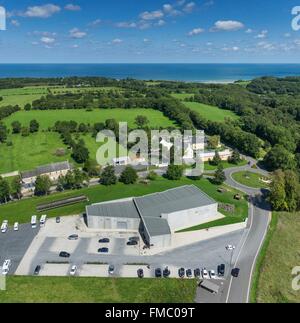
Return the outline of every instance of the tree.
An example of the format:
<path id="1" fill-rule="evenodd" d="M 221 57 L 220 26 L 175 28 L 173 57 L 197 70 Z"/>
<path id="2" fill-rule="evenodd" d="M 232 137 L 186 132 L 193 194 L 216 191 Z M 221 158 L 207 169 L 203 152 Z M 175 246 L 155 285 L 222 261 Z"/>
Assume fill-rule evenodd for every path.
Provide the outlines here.
<path id="1" fill-rule="evenodd" d="M 226 179 L 226 174 L 225 176 L 224 168 L 222 164 L 219 164 L 217 170 L 215 172 L 213 180 L 213 183 L 219 185 L 223 184 Z"/>
<path id="2" fill-rule="evenodd" d="M 2 143 L 6 141 L 7 137 L 7 130 L 6 126 L 2 123 L 0 123 L 0 143 Z"/>
<path id="3" fill-rule="evenodd" d="M 80 142 L 73 147 L 73 151 L 72 156 L 75 161 L 80 164 L 85 163 L 89 158 L 89 151 L 85 146 L 83 142 Z"/>
<path id="4" fill-rule="evenodd" d="M 10 189 L 8 181 L 0 176 L 0 202 L 3 203 L 7 203 L 10 197 Z"/>
<path id="5" fill-rule="evenodd" d="M 88 130 L 88 126 L 83 123 L 80 123 L 79 127 L 78 128 L 78 132 L 83 133 L 87 133 L 89 129 Z"/>
<path id="6" fill-rule="evenodd" d="M 275 145 L 267 154 L 264 159 L 264 162 L 269 171 L 273 171 L 279 169 L 285 170 L 290 169 L 295 169 L 296 165 L 296 162 L 293 154 L 286 149 L 281 145 Z"/>
<path id="7" fill-rule="evenodd" d="M 119 181 L 127 185 L 136 183 L 136 182 L 138 178 L 137 172 L 130 166 L 127 166 L 123 171 L 120 176 Z"/>
<path id="8" fill-rule="evenodd" d="M 32 104 L 28 103 L 24 106 L 24 110 L 26 111 L 30 111 L 31 109 L 31 105 Z"/>
<path id="9" fill-rule="evenodd" d="M 283 171 L 281 170 L 276 170 L 273 175 L 272 182 L 270 186 L 270 190 L 269 201 L 271 204 L 274 210 L 279 211 L 287 210 L 286 198 L 285 185 L 285 176 Z"/>
<path id="10" fill-rule="evenodd" d="M 144 128 L 149 122 L 149 121 L 147 117 L 142 115 L 138 115 L 135 119 L 135 124 L 136 124 L 138 128 Z"/>
<path id="11" fill-rule="evenodd" d="M 50 178 L 47 176 L 38 176 L 36 179 L 35 185 L 35 189 L 34 194 L 37 196 L 41 196 L 48 195 L 50 191 L 50 189 L 52 184 Z"/>
<path id="12" fill-rule="evenodd" d="M 19 121 L 13 121 L 11 124 L 12 128 L 12 132 L 13 134 L 17 134 L 21 132 L 22 125 L 21 124 Z"/>
<path id="13" fill-rule="evenodd" d="M 11 191 L 12 195 L 17 196 L 18 199 L 22 198 L 21 197 L 21 193 L 22 187 L 21 182 L 21 178 L 22 177 L 18 176 L 14 178 L 11 183 Z"/>
<path id="14" fill-rule="evenodd" d="M 22 127 L 21 132 L 22 137 L 28 137 L 30 133 L 28 127 Z"/>
<path id="15" fill-rule="evenodd" d="M 115 174 L 115 170 L 114 166 L 110 165 L 110 166 L 105 167 L 102 172 L 100 178 L 100 182 L 101 184 L 106 186 L 113 185 L 117 183 L 117 178 Z"/>
<path id="16" fill-rule="evenodd" d="M 288 170 L 284 172 L 285 178 L 285 184 L 286 204 L 289 212 L 293 212 L 297 210 L 298 206 L 299 193 L 300 191 L 299 178 L 296 172 L 289 170 Z"/>
<path id="17" fill-rule="evenodd" d="M 220 136 L 216 135 L 214 136 L 210 136 L 208 139 L 208 148 L 211 149 L 217 149 L 219 147 L 220 143 Z"/>
<path id="18" fill-rule="evenodd" d="M 228 162 L 236 165 L 240 163 L 241 161 L 240 152 L 239 154 L 238 150 L 235 149 L 232 154 L 232 156 L 228 158 Z"/>
<path id="19" fill-rule="evenodd" d="M 165 175 L 167 179 L 172 180 L 180 180 L 183 175 L 183 170 L 182 166 L 178 165 L 176 165 L 170 164 Z"/>
<path id="20" fill-rule="evenodd" d="M 30 133 L 34 133 L 39 131 L 39 123 L 35 120 L 31 120 L 30 123 L 29 129 Z"/>
<path id="21" fill-rule="evenodd" d="M 215 154 L 213 158 L 210 163 L 212 165 L 217 166 L 222 163 L 222 160 L 218 152 L 219 151 L 215 151 Z"/>
<path id="22" fill-rule="evenodd" d="M 83 169 L 90 177 L 95 177 L 99 176 L 99 168 L 100 168 L 96 161 L 90 159 L 85 162 Z"/>
<path id="23" fill-rule="evenodd" d="M 151 170 L 147 176 L 147 179 L 152 181 L 156 180 L 157 177 L 157 173 L 153 170 Z"/>

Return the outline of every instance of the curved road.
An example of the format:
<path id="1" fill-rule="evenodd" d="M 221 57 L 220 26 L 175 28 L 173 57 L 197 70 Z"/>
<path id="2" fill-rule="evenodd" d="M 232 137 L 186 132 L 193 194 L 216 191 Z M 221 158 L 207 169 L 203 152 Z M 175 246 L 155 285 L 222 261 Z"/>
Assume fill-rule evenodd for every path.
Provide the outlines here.
<path id="1" fill-rule="evenodd" d="M 256 261 L 264 241 L 269 226 L 271 211 L 269 206 L 264 199 L 262 190 L 248 187 L 238 183 L 232 177 L 233 172 L 248 171 L 267 175 L 268 173 L 261 169 L 252 169 L 249 165 L 245 166 L 227 169 L 225 170 L 226 178 L 226 184 L 232 187 L 244 192 L 250 196 L 249 206 L 249 214 L 247 226 L 241 243 L 241 247 L 236 252 L 233 258 L 232 268 L 240 268 L 240 273 L 238 278 L 228 277 L 225 284 L 221 301 L 228 303 L 245 303 L 249 302 L 249 298 L 253 273 L 255 267 Z"/>

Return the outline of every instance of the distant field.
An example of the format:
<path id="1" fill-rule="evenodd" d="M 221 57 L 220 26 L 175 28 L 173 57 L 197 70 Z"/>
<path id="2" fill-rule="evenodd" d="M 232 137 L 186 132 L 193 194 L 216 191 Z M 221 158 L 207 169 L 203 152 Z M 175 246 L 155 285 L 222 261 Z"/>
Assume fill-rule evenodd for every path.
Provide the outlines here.
<path id="1" fill-rule="evenodd" d="M 273 216 L 277 218 L 275 222 L 276 225 L 271 236 L 271 239 L 265 251 L 265 255 L 258 273 L 257 297 L 256 301 L 259 303 L 300 303 L 300 292 L 292 289 L 292 280 L 296 277 L 292 275 L 292 269 L 296 266 L 300 266 L 300 256 L 299 252 L 300 248 L 300 212 L 296 213 L 274 213 Z"/>
<path id="2" fill-rule="evenodd" d="M 173 97 L 177 99 L 182 100 L 182 101 L 186 99 L 189 99 L 195 95 L 192 93 L 175 93 L 171 95 L 173 96 Z"/>
<path id="3" fill-rule="evenodd" d="M 149 121 L 149 126 L 154 128 L 174 126 L 174 123 L 164 116 L 161 112 L 150 109 L 96 109 L 90 112 L 80 109 L 76 110 L 71 109 L 67 110 L 49 110 L 43 111 L 39 110 L 21 111 L 14 114 L 4 120 L 5 124 L 10 128 L 12 121 L 19 121 L 23 125 L 28 125 L 32 119 L 36 119 L 40 123 L 41 129 L 47 129 L 55 124 L 56 121 L 68 121 L 73 120 L 79 123 L 92 124 L 99 122 L 104 122 L 105 120 L 114 118 L 119 122 L 128 122 L 129 127 L 135 128 L 135 118 L 139 115 L 143 115 L 147 117 Z"/>
<path id="4" fill-rule="evenodd" d="M 222 185 L 227 191 L 223 193 L 218 192 L 218 186 L 211 184 L 207 179 L 195 180 L 184 178 L 178 181 L 171 181 L 160 177 L 147 185 L 140 183 L 132 185 L 125 185 L 121 183 L 107 187 L 99 185 L 75 191 L 69 191 L 39 198 L 32 198 L 15 202 L 0 206 L 0 222 L 6 219 L 11 223 L 15 222 L 26 223 L 30 222 L 30 216 L 37 213 L 36 206 L 43 203 L 47 203 L 61 199 L 77 196 L 82 194 L 88 196 L 89 203 L 81 203 L 49 211 L 46 213 L 49 217 L 73 215 L 83 213 L 87 204 L 136 196 L 140 196 L 156 192 L 160 192 L 165 190 L 184 185 L 189 185 L 194 184 L 218 202 L 233 204 L 235 206 L 235 210 L 233 214 L 222 212 L 226 217 L 219 222 L 218 225 L 241 222 L 248 216 L 248 205 L 245 199 L 238 201 L 234 199 L 234 195 L 239 192 L 224 185 Z M 195 230 L 199 230 L 199 228 L 192 228 Z"/>
<path id="5" fill-rule="evenodd" d="M 48 88 L 46 87 L 26 87 L 24 88 L 10 89 L 6 89 L 0 90 L 0 97 L 3 97 L 3 101 L 0 102 L 0 108 L 1 106 L 12 105 L 18 105 L 22 108 L 28 103 L 33 103 L 31 102 L 38 99 L 42 96 L 48 94 Z"/>
<path id="6" fill-rule="evenodd" d="M 108 91 L 112 90 L 117 91 L 121 91 L 122 89 L 118 87 L 70 87 L 50 87 L 50 90 L 52 94 L 56 94 L 73 93 L 83 93 L 97 91 Z"/>
<path id="7" fill-rule="evenodd" d="M 5 173 L 18 170 L 30 170 L 35 167 L 53 162 L 63 161 L 70 158 L 70 154 L 68 152 L 66 156 L 60 157 L 55 156 L 55 153 L 58 148 L 66 148 L 57 133 L 39 132 L 40 133 L 32 134 L 27 137 L 23 137 L 19 134 L 9 136 L 8 141 L 13 141 L 13 146 L 7 146 L 5 143 L 0 145 L 0 152 L 1 156 L 0 161 L 0 173 Z"/>
<path id="8" fill-rule="evenodd" d="M 194 301 L 197 285 L 195 280 L 163 279 L 132 279 L 120 278 L 122 279 L 110 278 L 56 277 L 21 277 L 16 276 L 7 278 L 7 291 L 0 293 L 0 303 L 193 303 Z"/>
<path id="9" fill-rule="evenodd" d="M 184 102 L 185 105 L 192 110 L 197 112 L 202 116 L 209 120 L 218 122 L 222 122 L 227 118 L 229 118 L 233 120 L 238 120 L 239 118 L 237 115 L 232 112 L 228 110 L 221 109 L 217 107 L 213 106 L 206 105 L 201 103 L 193 102 Z"/>

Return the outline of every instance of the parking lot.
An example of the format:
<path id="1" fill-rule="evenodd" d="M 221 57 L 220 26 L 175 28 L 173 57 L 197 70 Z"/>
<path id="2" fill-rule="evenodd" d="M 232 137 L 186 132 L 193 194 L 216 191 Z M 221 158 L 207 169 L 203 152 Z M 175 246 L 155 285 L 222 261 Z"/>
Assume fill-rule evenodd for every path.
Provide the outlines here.
<path id="1" fill-rule="evenodd" d="M 167 265 L 171 272 L 171 277 L 178 277 L 178 269 L 182 267 L 186 269 L 204 268 L 217 271 L 217 266 L 223 262 L 228 269 L 232 254 L 225 249 L 225 245 L 232 244 L 236 245 L 238 251 L 238 245 L 244 230 L 237 231 L 210 239 L 179 247 L 153 255 L 143 255 L 142 243 L 135 246 L 127 246 L 127 242 L 130 236 L 137 236 L 137 232 L 127 233 L 106 232 L 104 233 L 83 231 L 80 224 L 77 219 L 70 217 L 62 218 L 62 222 L 58 224 L 52 219 L 48 220 L 45 228 L 41 228 L 38 235 L 26 252 L 16 272 L 19 275 L 32 275 L 36 266 L 41 265 L 41 270 L 40 275 L 51 276 L 64 276 L 69 274 L 72 264 L 78 267 L 77 275 L 81 276 L 108 277 L 108 265 L 115 265 L 114 277 L 137 277 L 137 270 L 140 268 L 144 269 L 144 277 L 154 277 L 155 268 L 159 268 L 164 269 Z M 61 251 L 65 251 L 70 253 L 70 258 L 62 258 L 58 256 Z M 100 247 L 107 247 L 110 252 L 103 254 L 97 253 Z M 72 234 L 78 234 L 79 239 L 75 241 L 68 240 L 68 236 Z M 107 244 L 98 243 L 100 238 L 109 238 L 110 242 Z"/>
<path id="2" fill-rule="evenodd" d="M 32 242 L 38 233 L 40 229 L 32 229 L 30 224 L 19 225 L 19 231 L 13 231 L 13 228 L 10 227 L 6 233 L 0 233 L 0 267 L 6 259 L 10 259 L 12 263 L 9 274 L 13 274 L 16 270 L 29 247 Z"/>

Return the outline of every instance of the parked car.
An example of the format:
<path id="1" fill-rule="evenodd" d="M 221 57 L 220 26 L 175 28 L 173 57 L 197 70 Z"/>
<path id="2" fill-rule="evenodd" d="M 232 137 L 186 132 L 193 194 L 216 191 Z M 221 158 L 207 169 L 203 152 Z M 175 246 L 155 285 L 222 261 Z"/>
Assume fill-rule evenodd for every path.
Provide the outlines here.
<path id="1" fill-rule="evenodd" d="M 5 276 L 8 274 L 11 266 L 11 261 L 12 260 L 8 259 L 4 261 L 2 268 L 2 274 Z"/>
<path id="2" fill-rule="evenodd" d="M 231 251 L 235 249 L 236 248 L 232 245 L 227 245 L 226 248 L 226 250 Z"/>
<path id="3" fill-rule="evenodd" d="M 99 243 L 110 243 L 110 239 L 108 238 L 103 238 L 99 240 Z"/>
<path id="4" fill-rule="evenodd" d="M 163 277 L 168 278 L 169 277 L 171 273 L 168 267 L 166 267 L 163 271 Z"/>
<path id="5" fill-rule="evenodd" d="M 19 224 L 20 223 L 16 222 L 14 224 L 14 231 L 19 231 Z"/>
<path id="6" fill-rule="evenodd" d="M 234 268 L 233 270 L 232 268 L 231 275 L 236 278 L 239 276 L 240 270 L 239 268 Z"/>
<path id="7" fill-rule="evenodd" d="M 161 278 L 162 276 L 162 272 L 161 268 L 156 268 L 155 271 L 155 277 L 157 278 Z"/>
<path id="8" fill-rule="evenodd" d="M 135 237 L 131 237 L 130 236 L 129 241 L 139 241 L 140 239 L 140 238 L 136 236 Z"/>
<path id="9" fill-rule="evenodd" d="M 187 269 L 186 272 L 187 279 L 188 278 L 192 278 L 193 274 L 192 275 L 192 270 L 191 269 Z"/>
<path id="10" fill-rule="evenodd" d="M 77 271 L 77 266 L 75 265 L 73 265 L 70 271 L 70 275 L 73 276 L 75 276 Z"/>
<path id="11" fill-rule="evenodd" d="M 211 279 L 215 279 L 216 277 L 215 271 L 214 270 L 210 270 L 209 273 L 209 275 Z"/>
<path id="12" fill-rule="evenodd" d="M 36 276 L 39 275 L 41 268 L 41 266 L 39 265 L 37 265 L 34 271 L 34 275 Z"/>
<path id="13" fill-rule="evenodd" d="M 225 264 L 220 264 L 218 267 L 218 275 L 220 276 L 224 276 L 225 274 Z"/>
<path id="14" fill-rule="evenodd" d="M 115 270 L 115 269 L 114 265 L 110 265 L 108 271 L 109 275 L 113 275 Z"/>
<path id="15" fill-rule="evenodd" d="M 79 238 L 80 237 L 76 234 L 72 234 L 74 235 L 70 235 L 68 238 L 68 240 L 78 240 Z"/>
<path id="16" fill-rule="evenodd" d="M 127 242 L 127 246 L 133 246 L 138 245 L 138 241 L 134 240 L 131 240 Z"/>
<path id="17" fill-rule="evenodd" d="M 202 270 L 202 275 L 203 279 L 209 279 L 209 275 L 207 270 L 205 268 L 203 269 Z"/>
<path id="18" fill-rule="evenodd" d="M 60 217 L 56 217 L 56 222 L 58 225 L 61 221 Z"/>
<path id="19" fill-rule="evenodd" d="M 138 269 L 137 274 L 139 278 L 144 278 L 144 273 L 143 269 Z"/>
<path id="20" fill-rule="evenodd" d="M 185 269 L 184 268 L 180 268 L 178 271 L 178 275 L 180 278 L 184 278 L 185 274 Z"/>
<path id="21" fill-rule="evenodd" d="M 99 248 L 98 251 L 98 253 L 108 253 L 109 251 L 109 249 L 107 248 Z"/>
<path id="22" fill-rule="evenodd" d="M 196 268 L 194 271 L 194 275 L 197 279 L 198 278 L 201 276 L 201 272 L 199 268 Z"/>
<path id="23" fill-rule="evenodd" d="M 63 251 L 61 252 L 60 252 L 59 256 L 63 258 L 69 258 L 70 257 L 70 253 Z"/>

